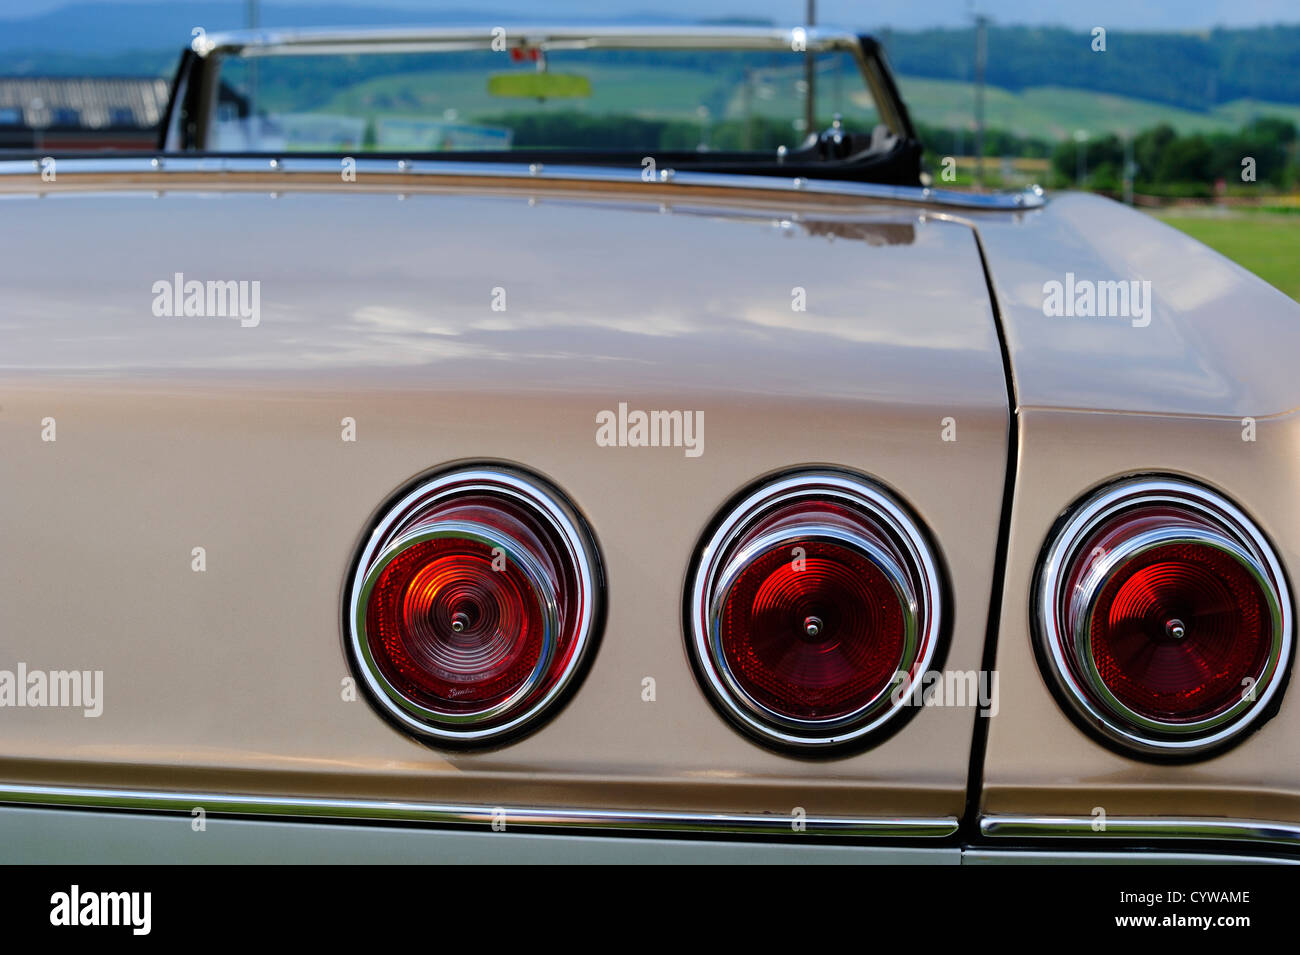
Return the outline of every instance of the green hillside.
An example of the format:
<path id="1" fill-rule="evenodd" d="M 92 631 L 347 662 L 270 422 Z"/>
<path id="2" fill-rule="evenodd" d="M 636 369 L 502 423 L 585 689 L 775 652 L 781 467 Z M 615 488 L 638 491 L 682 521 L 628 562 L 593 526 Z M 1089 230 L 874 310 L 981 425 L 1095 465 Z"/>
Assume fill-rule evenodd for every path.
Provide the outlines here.
<path id="1" fill-rule="evenodd" d="M 1045 86 L 1016 91 L 986 87 L 986 127 L 1051 142 L 1067 138 L 1080 128 L 1093 137 L 1107 132 L 1134 133 L 1166 122 L 1181 134 L 1235 131 L 1261 115 L 1275 115 L 1300 123 L 1300 105 L 1238 100 L 1201 112 L 1127 96 Z M 596 66 L 582 70 L 591 78 L 593 97 L 585 100 L 556 100 L 540 108 L 678 119 L 697 119 L 699 105 L 709 105 L 712 119 L 741 118 L 747 106 L 756 115 L 777 118 L 798 115 L 798 99 L 792 87 L 797 74 L 773 71 L 759 90 L 746 94 L 736 77 L 686 69 L 657 70 L 654 84 L 647 84 L 645 69 Z M 371 78 L 309 107 L 313 112 L 363 116 L 410 116 L 441 117 L 448 108 L 464 119 L 521 105 L 537 111 L 536 102 L 515 103 L 488 95 L 482 72 L 443 70 Z M 931 127 L 966 130 L 973 127 L 974 89 L 971 83 L 900 76 L 900 88 L 915 120 Z M 872 119 L 864 110 L 866 94 L 854 84 L 844 84 L 842 95 L 824 105 L 864 124 Z M 265 83 L 264 90 L 272 110 L 304 109 L 300 91 Z"/>
<path id="2" fill-rule="evenodd" d="M 309 108 L 314 112 L 350 115 L 375 115 L 440 117 L 450 108 L 462 117 L 498 112 L 521 103 L 533 111 L 541 107 L 534 101 L 495 97 L 488 94 L 486 74 L 482 71 L 437 70 L 371 78 L 349 88 L 316 105 L 303 100 L 293 89 L 272 87 L 266 91 L 267 106 L 276 111 Z M 646 83 L 647 73 L 643 68 L 589 67 L 580 71 L 591 79 L 592 98 L 583 100 L 553 100 L 545 107 L 560 111 L 578 108 L 593 112 L 622 112 L 640 116 L 684 117 L 694 115 L 698 104 L 719 97 L 718 78 L 692 70 L 666 69 L 656 71 L 653 84 Z"/>

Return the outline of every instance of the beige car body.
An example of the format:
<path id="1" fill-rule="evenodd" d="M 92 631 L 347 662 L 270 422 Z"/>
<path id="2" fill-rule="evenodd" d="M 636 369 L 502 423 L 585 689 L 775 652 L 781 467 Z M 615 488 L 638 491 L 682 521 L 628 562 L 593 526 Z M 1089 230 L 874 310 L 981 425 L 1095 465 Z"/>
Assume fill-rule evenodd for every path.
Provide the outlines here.
<path id="1" fill-rule="evenodd" d="M 1164 764 L 1121 755 L 1078 729 L 1053 698 L 1031 650 L 1030 587 L 1052 523 L 1084 494 L 1115 477 L 1144 472 L 1189 475 L 1225 493 L 1257 521 L 1288 571 L 1300 565 L 1299 307 L 1218 255 L 1146 217 L 1100 199 L 1068 195 L 1022 211 L 960 208 L 926 193 L 702 176 L 666 183 L 520 170 L 483 174 L 375 167 L 350 182 L 309 163 L 269 169 L 63 169 L 51 183 L 35 168 L 0 176 L 8 226 L 0 236 L 5 351 L 0 359 L 1 666 L 104 671 L 103 715 L 36 707 L 0 710 L 0 801 L 18 805 L 419 821 L 489 830 L 498 812 L 512 826 L 762 834 L 829 841 L 889 838 L 915 846 L 1027 847 L 1043 836 L 1176 847 L 1208 838 L 1268 855 L 1300 846 L 1300 700 L 1286 692 L 1276 715 L 1223 753 L 1200 761 Z M 756 478 L 804 465 L 836 465 L 872 477 L 912 507 L 934 540 L 951 598 L 942 670 L 998 672 L 999 704 L 985 720 L 974 707 L 922 707 L 885 738 L 835 757 L 798 757 L 755 744 L 715 712 L 691 671 L 681 623 L 686 571 L 711 518 Z M 362 534 L 384 502 L 419 475 L 465 461 L 512 462 L 549 477 L 588 519 L 605 561 L 607 614 L 589 672 L 567 703 L 532 734 L 485 751 L 440 750 L 400 732 L 353 692 L 339 609 Z M 1043 285 L 1066 274 L 1151 280 L 1150 324 L 1043 315 Z M 178 273 L 201 280 L 260 280 L 260 322 L 154 316 L 152 285 Z M 703 449 L 598 447 L 596 414 L 619 406 L 703 411 Z M 355 419 L 356 442 L 341 440 L 344 418 Z M 206 570 L 192 570 L 194 547 L 205 548 Z"/>

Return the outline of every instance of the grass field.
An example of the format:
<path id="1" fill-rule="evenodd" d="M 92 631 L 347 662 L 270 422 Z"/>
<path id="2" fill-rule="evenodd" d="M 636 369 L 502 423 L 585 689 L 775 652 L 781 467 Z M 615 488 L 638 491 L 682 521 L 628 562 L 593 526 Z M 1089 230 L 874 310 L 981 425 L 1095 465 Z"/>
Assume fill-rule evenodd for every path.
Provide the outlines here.
<path id="1" fill-rule="evenodd" d="M 1202 242 L 1253 272 L 1293 298 L 1300 302 L 1300 216 L 1273 215 L 1265 213 L 1245 213 L 1207 214 L 1203 212 L 1164 211 L 1158 215 L 1161 220 Z"/>

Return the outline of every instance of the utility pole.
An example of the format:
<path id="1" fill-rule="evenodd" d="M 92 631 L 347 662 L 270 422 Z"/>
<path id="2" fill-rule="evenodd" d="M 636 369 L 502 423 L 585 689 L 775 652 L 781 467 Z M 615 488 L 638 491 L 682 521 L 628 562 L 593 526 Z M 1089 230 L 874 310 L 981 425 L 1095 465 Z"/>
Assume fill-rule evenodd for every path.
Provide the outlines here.
<path id="1" fill-rule="evenodd" d="M 1133 137 L 1126 129 L 1123 133 L 1124 156 L 1123 177 L 1123 202 L 1131 207 L 1134 203 L 1134 180 L 1136 172 L 1136 166 L 1133 153 Z"/>
<path id="2" fill-rule="evenodd" d="M 261 132 L 260 123 L 258 119 L 259 101 L 259 85 L 258 62 L 257 57 L 249 57 L 248 62 L 248 94 L 250 106 L 250 126 L 256 131 L 256 135 L 260 138 Z M 246 0 L 246 25 L 249 30 L 257 29 L 260 24 L 259 0 Z"/>
<path id="3" fill-rule="evenodd" d="M 816 134 L 816 114 L 814 85 L 815 79 L 815 53 L 810 45 L 805 51 L 805 64 L 804 77 L 806 88 L 805 111 L 805 134 Z M 806 0 L 806 27 L 810 33 L 815 24 L 816 14 L 815 10 L 816 0 Z"/>
<path id="4" fill-rule="evenodd" d="M 754 79 L 754 70 L 750 67 L 746 67 L 744 71 L 744 78 L 742 90 L 743 113 L 742 144 L 742 150 L 749 151 L 753 149 L 753 140 L 754 124 L 753 119 Z"/>
<path id="5" fill-rule="evenodd" d="M 979 186 L 984 186 L 984 90 L 987 55 L 987 26 L 989 18 L 983 15 L 975 15 L 975 123 L 976 181 Z"/>

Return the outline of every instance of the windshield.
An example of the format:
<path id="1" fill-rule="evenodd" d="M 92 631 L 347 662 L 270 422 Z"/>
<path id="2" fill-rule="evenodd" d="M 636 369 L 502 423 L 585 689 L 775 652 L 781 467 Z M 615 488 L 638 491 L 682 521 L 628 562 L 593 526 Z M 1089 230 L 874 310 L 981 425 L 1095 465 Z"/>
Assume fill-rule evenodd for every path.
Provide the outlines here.
<path id="1" fill-rule="evenodd" d="M 849 52 L 620 49 L 546 51 L 526 46 L 497 51 L 286 55 L 220 59 L 219 93 L 206 148 L 226 152 L 484 152 L 557 149 L 772 154 L 781 146 L 797 151 L 808 140 L 810 65 L 814 132 L 832 128 L 838 116 L 846 143 L 851 135 L 856 149 L 891 145 L 856 58 Z"/>

